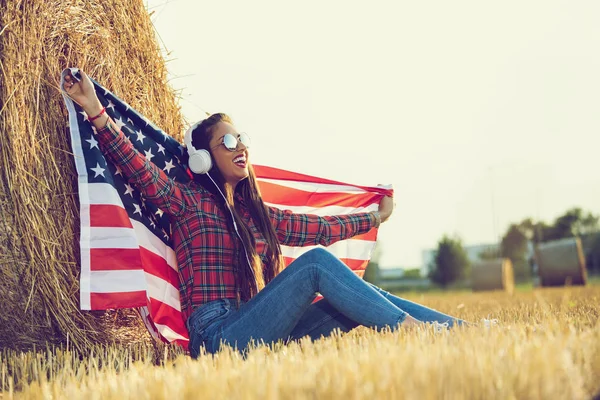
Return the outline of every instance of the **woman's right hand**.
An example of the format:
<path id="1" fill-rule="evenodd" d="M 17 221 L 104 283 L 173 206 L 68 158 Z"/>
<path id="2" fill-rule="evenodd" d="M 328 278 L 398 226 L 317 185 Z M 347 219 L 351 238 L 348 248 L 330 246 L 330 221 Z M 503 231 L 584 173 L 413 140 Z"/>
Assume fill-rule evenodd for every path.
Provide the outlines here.
<path id="1" fill-rule="evenodd" d="M 79 82 L 75 79 L 69 70 L 66 75 L 64 81 L 63 89 L 75 102 L 81 106 L 88 115 L 95 115 L 103 108 L 97 96 L 92 82 L 88 76 L 80 69 L 81 78 Z"/>

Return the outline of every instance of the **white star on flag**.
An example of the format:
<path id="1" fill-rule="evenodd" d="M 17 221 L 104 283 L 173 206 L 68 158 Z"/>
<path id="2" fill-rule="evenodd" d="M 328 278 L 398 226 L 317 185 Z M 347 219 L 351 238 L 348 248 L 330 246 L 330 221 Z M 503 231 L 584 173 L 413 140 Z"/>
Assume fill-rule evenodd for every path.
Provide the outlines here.
<path id="1" fill-rule="evenodd" d="M 167 173 L 168 174 L 172 168 L 176 168 L 175 167 L 173 164 L 172 160 L 167 161 L 169 162 L 165 162 L 165 167 L 163 168 Z"/>
<path id="2" fill-rule="evenodd" d="M 151 161 L 151 160 L 154 156 L 151 151 L 151 149 L 147 151 L 144 151 L 146 159 L 149 161 Z"/>
<path id="3" fill-rule="evenodd" d="M 109 102 L 107 106 L 105 107 L 108 109 L 112 109 L 114 112 L 114 109 L 115 105 L 113 104 L 111 100 L 109 100 Z"/>
<path id="4" fill-rule="evenodd" d="M 87 113 L 84 111 L 81 111 L 80 113 L 79 111 L 80 115 L 81 113 L 84 119 L 84 121 L 89 121 Z"/>
<path id="5" fill-rule="evenodd" d="M 141 215 L 142 215 L 140 206 L 138 204 L 134 203 L 133 204 L 133 205 L 135 208 L 134 214 L 139 213 L 141 217 Z"/>
<path id="6" fill-rule="evenodd" d="M 126 183 L 125 185 L 126 189 L 125 193 L 124 191 L 124 195 L 125 195 L 129 194 L 132 198 L 134 190 L 132 186 Z"/>
<path id="7" fill-rule="evenodd" d="M 158 143 L 157 146 L 158 144 L 158 152 L 162 152 L 164 156 L 165 154 L 165 149 L 162 145 Z"/>
<path id="8" fill-rule="evenodd" d="M 133 120 L 132 122 L 131 118 L 128 117 L 127 120 L 128 123 L 132 125 L 133 125 Z"/>
<path id="9" fill-rule="evenodd" d="M 119 130 L 121 130 L 126 124 L 121 118 L 120 116 L 115 122 L 118 127 Z"/>
<path id="10" fill-rule="evenodd" d="M 90 143 L 90 149 L 93 149 L 95 147 L 99 149 L 98 144 L 98 142 L 94 139 L 93 135 L 91 138 L 86 140 L 86 142 Z"/>
<path id="11" fill-rule="evenodd" d="M 105 168 L 100 167 L 99 163 L 96 164 L 98 165 L 94 168 L 90 168 L 91 170 L 95 172 L 95 174 L 94 178 L 98 177 L 98 176 L 102 175 L 102 177 L 106 177 L 105 176 L 104 174 Z"/>
<path id="12" fill-rule="evenodd" d="M 159 218 L 163 216 L 163 211 L 160 209 L 159 209 L 154 213 L 157 215 L 159 215 Z"/>
<path id="13" fill-rule="evenodd" d="M 115 175 L 119 175 L 123 176 L 122 173 L 122 171 L 120 167 L 118 166 L 116 166 L 116 168 Z"/>
<path id="14" fill-rule="evenodd" d="M 143 135 L 141 130 L 138 130 L 134 131 L 137 137 L 136 139 L 143 144 L 143 140 L 145 139 L 145 135 Z"/>

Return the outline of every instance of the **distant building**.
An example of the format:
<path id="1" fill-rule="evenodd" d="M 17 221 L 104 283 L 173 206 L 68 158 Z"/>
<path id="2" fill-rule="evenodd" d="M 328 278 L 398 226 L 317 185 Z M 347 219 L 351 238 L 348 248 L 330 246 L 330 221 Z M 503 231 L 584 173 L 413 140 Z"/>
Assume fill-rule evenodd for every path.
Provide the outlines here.
<path id="1" fill-rule="evenodd" d="M 419 278 L 412 276 L 405 274 L 407 269 L 401 268 L 379 268 L 377 274 L 377 285 L 385 290 L 389 291 L 408 290 L 413 290 L 417 288 L 429 287 L 431 284 L 430 280 L 426 278 Z"/>
<path id="2" fill-rule="evenodd" d="M 378 281 L 385 280 L 389 280 L 400 279 L 404 276 L 405 272 L 405 269 L 401 268 L 379 268 L 377 272 L 377 277 Z"/>

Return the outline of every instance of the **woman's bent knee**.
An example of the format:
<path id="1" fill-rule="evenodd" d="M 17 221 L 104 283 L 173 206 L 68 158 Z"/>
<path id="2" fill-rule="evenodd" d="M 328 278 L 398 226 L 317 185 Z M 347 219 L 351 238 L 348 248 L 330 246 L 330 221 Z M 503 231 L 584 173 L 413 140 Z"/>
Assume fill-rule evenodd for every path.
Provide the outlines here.
<path id="1" fill-rule="evenodd" d="M 314 248 L 299 256 L 293 263 L 288 266 L 289 269 L 294 270 L 302 269 L 305 270 L 309 270 L 312 277 L 318 280 L 318 276 L 320 276 L 320 271 L 326 270 L 329 271 L 334 271 L 340 268 L 347 268 L 337 257 L 327 250 L 322 248 Z"/>
<path id="2" fill-rule="evenodd" d="M 312 249 L 305 254 L 311 258 L 311 262 L 317 264 L 324 265 L 330 265 L 336 263 L 342 263 L 338 258 L 325 248 L 319 247 Z"/>

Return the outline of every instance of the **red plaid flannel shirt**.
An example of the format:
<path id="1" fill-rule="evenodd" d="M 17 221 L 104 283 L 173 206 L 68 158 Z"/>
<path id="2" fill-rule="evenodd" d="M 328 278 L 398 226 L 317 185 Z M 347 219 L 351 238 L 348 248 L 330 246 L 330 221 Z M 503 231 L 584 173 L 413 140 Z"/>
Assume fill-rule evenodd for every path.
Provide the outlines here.
<path id="1" fill-rule="evenodd" d="M 186 320 L 194 309 L 205 303 L 223 298 L 237 299 L 233 265 L 237 260 L 233 238 L 229 233 L 226 222 L 231 216 L 218 206 L 212 194 L 195 182 L 184 184 L 175 181 L 136 150 L 124 134 L 108 126 L 97 131 L 97 139 L 105 156 L 122 169 L 124 176 L 142 192 L 145 198 L 171 217 L 173 245 L 178 265 L 180 299 L 183 313 Z M 356 235 L 368 232 L 375 224 L 374 216 L 368 212 L 349 215 L 322 217 L 306 214 L 296 214 L 290 211 L 269 207 L 269 215 L 281 244 L 291 246 L 329 245 Z M 256 226 L 247 208 L 238 199 L 237 209 L 243 220 L 252 231 L 256 241 L 258 254 L 264 264 L 268 263 L 265 239 Z"/>

